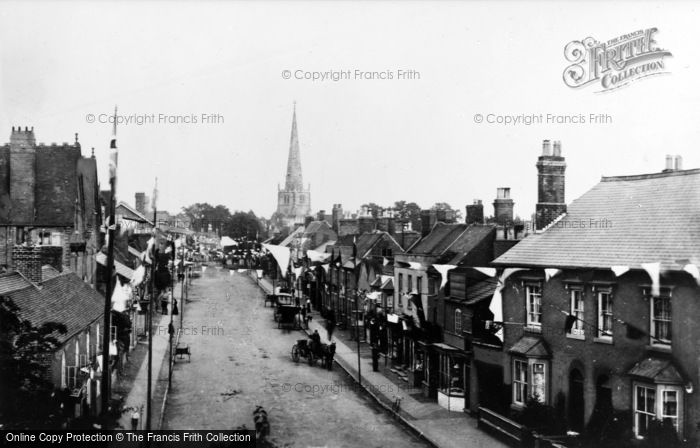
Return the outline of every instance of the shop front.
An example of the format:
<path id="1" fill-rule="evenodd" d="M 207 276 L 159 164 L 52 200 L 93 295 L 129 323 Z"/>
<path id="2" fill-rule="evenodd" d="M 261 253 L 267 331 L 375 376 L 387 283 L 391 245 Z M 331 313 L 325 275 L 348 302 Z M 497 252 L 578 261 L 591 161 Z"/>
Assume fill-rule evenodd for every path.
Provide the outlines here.
<path id="1" fill-rule="evenodd" d="M 466 412 L 468 407 L 469 400 L 470 380 L 470 354 L 464 351 L 450 345 L 442 343 L 435 343 L 430 346 L 435 350 L 437 358 L 438 379 L 437 384 L 437 394 L 438 404 L 449 411 L 460 412 Z"/>

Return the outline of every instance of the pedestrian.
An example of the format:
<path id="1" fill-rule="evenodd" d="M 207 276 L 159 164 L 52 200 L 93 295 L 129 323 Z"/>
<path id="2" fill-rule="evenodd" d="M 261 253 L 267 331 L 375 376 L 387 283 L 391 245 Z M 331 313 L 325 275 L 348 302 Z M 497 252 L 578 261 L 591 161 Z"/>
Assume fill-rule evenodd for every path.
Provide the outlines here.
<path id="1" fill-rule="evenodd" d="M 310 314 L 311 312 L 311 303 L 310 299 L 307 298 L 306 303 L 306 310 L 307 314 Z"/>
<path id="2" fill-rule="evenodd" d="M 131 428 L 132 430 L 136 430 L 140 429 L 138 427 L 140 416 L 138 409 L 134 408 L 134 409 L 131 416 Z"/>
<path id="3" fill-rule="evenodd" d="M 166 296 L 164 295 L 161 299 L 161 312 L 163 315 L 167 315 L 168 313 L 168 301 Z"/>
<path id="4" fill-rule="evenodd" d="M 328 334 L 328 338 L 329 342 L 332 341 L 332 336 L 336 324 L 335 319 L 335 315 L 333 310 L 331 310 L 329 314 L 329 317 L 326 322 L 326 329 Z"/>

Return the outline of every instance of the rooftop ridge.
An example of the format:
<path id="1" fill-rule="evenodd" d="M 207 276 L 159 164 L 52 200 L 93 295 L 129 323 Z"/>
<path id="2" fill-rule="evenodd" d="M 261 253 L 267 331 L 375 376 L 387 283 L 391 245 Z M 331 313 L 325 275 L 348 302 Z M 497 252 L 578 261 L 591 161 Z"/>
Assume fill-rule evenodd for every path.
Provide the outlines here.
<path id="1" fill-rule="evenodd" d="M 695 169 L 683 170 L 653 173 L 632 175 L 620 176 L 601 176 L 601 182 L 629 181 L 651 179 L 668 177 L 689 175 L 700 174 L 700 167 Z"/>

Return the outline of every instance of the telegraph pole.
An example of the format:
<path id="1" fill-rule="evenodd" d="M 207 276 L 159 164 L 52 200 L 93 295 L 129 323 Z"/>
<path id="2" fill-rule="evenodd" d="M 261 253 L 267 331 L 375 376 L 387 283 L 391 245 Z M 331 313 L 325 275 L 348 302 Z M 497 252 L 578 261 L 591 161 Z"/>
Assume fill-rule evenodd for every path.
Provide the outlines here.
<path id="1" fill-rule="evenodd" d="M 148 342 L 148 358 L 147 381 L 147 403 L 146 430 L 151 431 L 152 399 L 152 347 L 153 339 L 152 316 L 152 311 L 155 301 L 155 277 L 157 233 L 157 222 L 156 224 L 157 214 L 156 200 L 157 188 L 157 177 L 156 179 L 156 190 L 154 190 L 153 205 L 153 237 L 154 241 L 153 246 L 153 253 L 148 255 L 151 259 L 151 272 L 150 281 L 151 285 L 150 300 L 148 308 L 148 325 L 149 329 Z"/>

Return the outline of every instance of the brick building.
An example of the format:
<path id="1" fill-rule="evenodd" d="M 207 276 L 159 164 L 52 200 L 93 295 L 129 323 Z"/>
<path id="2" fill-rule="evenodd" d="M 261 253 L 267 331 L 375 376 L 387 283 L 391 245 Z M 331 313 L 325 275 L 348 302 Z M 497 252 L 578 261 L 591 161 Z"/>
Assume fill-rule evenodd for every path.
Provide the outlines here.
<path id="1" fill-rule="evenodd" d="M 700 314 L 700 290 L 697 267 L 700 261 L 700 169 L 684 170 L 678 164 L 658 173 L 629 176 L 605 177 L 593 188 L 569 205 L 564 215 L 549 223 L 541 216 L 554 217 L 561 209 L 536 217 L 542 231 L 525 239 L 493 262 L 496 267 L 510 269 L 503 291 L 503 348 L 490 350 L 491 363 L 482 373 L 503 379 L 510 392 L 506 397 L 512 410 L 521 410 L 531 396 L 556 409 L 566 420 L 567 428 L 577 431 L 598 432 L 615 418 L 627 422 L 630 433 L 639 438 L 646 436 L 652 419 L 668 420 L 682 438 L 697 440 L 700 421 L 700 358 L 698 350 L 700 335 L 697 319 Z M 497 395 L 499 390 L 490 390 L 488 394 Z"/>
<path id="2" fill-rule="evenodd" d="M 96 162 L 94 157 L 83 157 L 77 135 L 74 144 L 51 145 L 37 144 L 33 129 L 13 127 L 9 143 L 0 147 L 0 229 L 0 264 L 13 268 L 12 249 L 17 245 L 41 245 L 61 248 L 61 263 L 56 267 L 60 270 L 67 268 L 89 283 L 94 284 L 94 254 L 99 247 L 101 217 Z"/>

